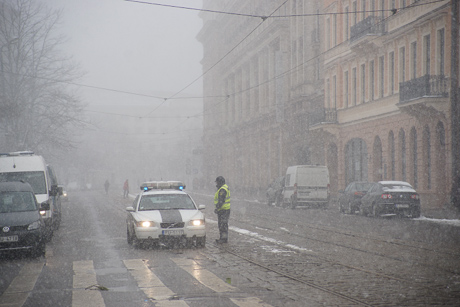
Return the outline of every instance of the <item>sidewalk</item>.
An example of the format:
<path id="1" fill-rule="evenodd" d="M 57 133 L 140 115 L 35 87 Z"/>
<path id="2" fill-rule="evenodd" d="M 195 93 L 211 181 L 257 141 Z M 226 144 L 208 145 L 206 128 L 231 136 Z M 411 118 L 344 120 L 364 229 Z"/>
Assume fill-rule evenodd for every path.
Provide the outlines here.
<path id="1" fill-rule="evenodd" d="M 443 208 L 427 209 L 422 209 L 422 216 L 429 218 L 438 219 L 455 219 L 460 220 L 460 213 L 458 209 L 454 208 L 449 205 L 445 205 Z"/>

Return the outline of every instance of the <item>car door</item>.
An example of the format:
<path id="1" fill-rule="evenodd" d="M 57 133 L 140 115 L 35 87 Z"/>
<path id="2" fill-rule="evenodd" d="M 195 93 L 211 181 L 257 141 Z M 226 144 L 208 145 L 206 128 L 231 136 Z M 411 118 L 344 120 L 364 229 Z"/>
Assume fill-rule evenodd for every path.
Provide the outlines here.
<path id="1" fill-rule="evenodd" d="M 366 194 L 362 197 L 361 202 L 361 207 L 366 211 L 367 211 L 369 207 L 370 207 L 375 196 L 375 191 L 377 187 L 377 184 L 373 183 L 371 187 Z"/>

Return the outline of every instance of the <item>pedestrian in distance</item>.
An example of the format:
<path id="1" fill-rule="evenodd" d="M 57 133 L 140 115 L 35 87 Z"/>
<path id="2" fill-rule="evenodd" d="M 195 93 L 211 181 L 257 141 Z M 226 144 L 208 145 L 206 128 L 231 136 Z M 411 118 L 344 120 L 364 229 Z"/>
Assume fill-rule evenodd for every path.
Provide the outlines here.
<path id="1" fill-rule="evenodd" d="M 106 194 L 107 196 L 109 188 L 110 184 L 108 180 L 109 179 L 107 179 L 104 184 L 104 186 Z"/>
<path id="2" fill-rule="evenodd" d="M 128 197 L 129 191 L 129 186 L 128 179 L 126 179 L 125 183 L 124 181 L 123 190 L 123 197 L 126 198 Z"/>
<path id="3" fill-rule="evenodd" d="M 216 213 L 218 218 L 218 227 L 220 235 L 220 238 L 215 240 L 217 244 L 228 243 L 228 223 L 230 215 L 230 192 L 229 188 L 225 183 L 225 178 L 219 175 L 216 179 L 216 185 L 217 191 L 215 194 L 214 200 L 215 208 L 214 213 Z"/>

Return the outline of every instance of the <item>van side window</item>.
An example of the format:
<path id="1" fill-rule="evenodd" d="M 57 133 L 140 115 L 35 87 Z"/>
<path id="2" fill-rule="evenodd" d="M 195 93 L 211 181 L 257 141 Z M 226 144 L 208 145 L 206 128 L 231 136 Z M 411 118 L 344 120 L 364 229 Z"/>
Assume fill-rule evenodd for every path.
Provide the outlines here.
<path id="1" fill-rule="evenodd" d="M 285 182 L 285 186 L 289 186 L 290 184 L 290 178 L 291 174 L 287 174 L 286 177 Z"/>

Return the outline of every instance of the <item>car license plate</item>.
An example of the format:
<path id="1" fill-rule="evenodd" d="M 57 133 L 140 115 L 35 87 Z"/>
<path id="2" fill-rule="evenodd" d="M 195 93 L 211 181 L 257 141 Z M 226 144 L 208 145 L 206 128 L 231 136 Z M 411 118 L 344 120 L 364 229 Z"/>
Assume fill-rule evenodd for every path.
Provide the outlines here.
<path id="1" fill-rule="evenodd" d="M 409 208 L 409 205 L 407 204 L 396 204 L 396 208 Z"/>
<path id="2" fill-rule="evenodd" d="M 4 237 L 0 237 L 0 242 L 17 242 L 18 240 L 18 236 L 8 236 Z"/>
<path id="3" fill-rule="evenodd" d="M 163 230 L 162 233 L 163 235 L 170 236 L 179 236 L 184 234 L 184 230 L 182 229 L 175 229 L 173 230 Z"/>

